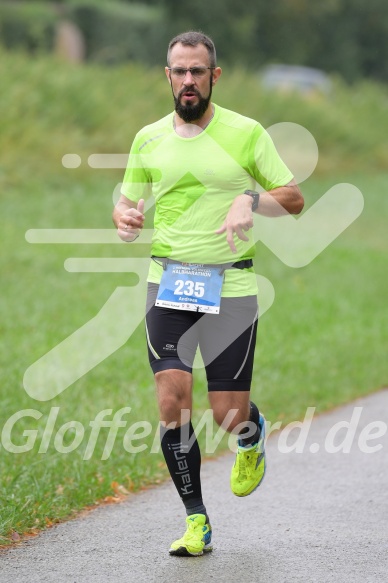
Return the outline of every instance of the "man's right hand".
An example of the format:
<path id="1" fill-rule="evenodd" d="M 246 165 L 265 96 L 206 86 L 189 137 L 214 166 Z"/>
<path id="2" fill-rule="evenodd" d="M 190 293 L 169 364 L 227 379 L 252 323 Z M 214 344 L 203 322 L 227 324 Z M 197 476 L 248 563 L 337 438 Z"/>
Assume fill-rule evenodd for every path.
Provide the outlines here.
<path id="1" fill-rule="evenodd" d="M 127 208 L 121 215 L 117 224 L 117 231 L 120 238 L 126 242 L 130 242 L 134 240 L 139 236 L 140 232 L 143 227 L 145 218 L 144 213 L 144 199 L 140 199 L 136 208 Z"/>

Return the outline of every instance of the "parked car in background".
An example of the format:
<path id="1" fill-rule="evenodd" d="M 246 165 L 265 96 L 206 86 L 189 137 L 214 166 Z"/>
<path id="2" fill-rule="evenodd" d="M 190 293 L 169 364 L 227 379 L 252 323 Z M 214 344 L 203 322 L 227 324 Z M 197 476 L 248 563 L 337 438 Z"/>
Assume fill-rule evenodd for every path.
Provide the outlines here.
<path id="1" fill-rule="evenodd" d="M 267 65 L 260 73 L 260 80 L 263 87 L 268 90 L 291 91 L 295 91 L 308 96 L 316 93 L 320 93 L 328 95 L 332 89 L 332 83 L 328 75 L 321 70 L 309 67 L 283 64 Z"/>

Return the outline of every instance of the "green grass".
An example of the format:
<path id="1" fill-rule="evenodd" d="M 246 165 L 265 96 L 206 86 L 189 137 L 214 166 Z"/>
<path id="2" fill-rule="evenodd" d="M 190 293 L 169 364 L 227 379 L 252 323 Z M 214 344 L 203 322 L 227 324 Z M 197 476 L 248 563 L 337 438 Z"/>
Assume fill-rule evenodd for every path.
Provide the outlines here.
<path id="1" fill-rule="evenodd" d="M 255 265 L 262 265 L 260 272 L 271 280 L 275 288 L 275 301 L 269 313 L 264 316 L 259 331 L 256 364 L 257 393 L 263 408 L 272 410 L 275 416 L 287 419 L 298 416 L 309 405 L 316 406 L 318 411 L 330 408 L 386 384 L 388 368 L 385 352 L 388 338 L 388 312 L 386 304 L 387 288 L 386 265 L 388 248 L 384 224 L 388 211 L 388 202 L 384 194 L 388 178 L 386 173 L 368 178 L 358 173 L 347 176 L 339 175 L 326 179 L 308 181 L 303 189 L 308 207 L 320 195 L 337 182 L 352 182 L 364 193 L 365 205 L 362 215 L 342 235 L 308 266 L 294 270 L 282 265 L 264 247 L 259 247 Z"/>
<path id="2" fill-rule="evenodd" d="M 102 499 L 153 484 L 167 476 L 160 453 L 148 454 L 157 429 L 157 413 L 152 376 L 148 365 L 142 324 L 125 345 L 53 400 L 39 403 L 28 396 L 23 387 L 23 372 L 36 360 L 97 314 L 116 287 L 134 284 L 128 274 L 67 273 L 62 265 L 67 257 L 125 257 L 130 253 L 148 256 L 148 246 L 70 245 L 33 245 L 26 242 L 24 233 L 30 228 L 111 228 L 112 191 L 122 176 L 122 170 L 91 170 L 86 163 L 87 155 L 96 152 L 127 152 L 136 129 L 170 110 L 170 95 L 155 70 L 145 76 L 132 66 L 109 70 L 72 68 L 46 58 L 30 62 L 18 55 L 2 59 L 7 90 L 0 98 L 8 113 L 0 139 L 4 155 L 0 174 L 3 252 L 0 257 L 2 296 L 0 311 L 1 428 L 16 411 L 32 409 L 42 414 L 40 420 L 28 416 L 16 422 L 11 439 L 20 446 L 29 438 L 22 431 L 38 431 L 33 448 L 23 454 L 0 449 L 0 544 L 8 544 L 17 533 L 33 532 Z M 268 97 L 259 93 L 241 96 L 236 88 L 244 80 L 253 93 L 252 80 L 233 72 L 231 89 L 225 97 L 220 90 L 216 102 L 257 117 L 266 106 L 266 123 L 273 123 L 277 116 L 288 119 L 280 104 L 287 104 L 292 121 L 316 123 L 323 147 L 319 171 L 302 185 L 307 208 L 334 184 L 347 181 L 357 185 L 364 194 L 365 208 L 360 218 L 311 264 L 298 270 L 285 266 L 262 245 L 257 244 L 256 271 L 271 280 L 275 289 L 275 302 L 260 322 L 252 394 L 271 422 L 302 419 L 308 405 L 323 411 L 388 384 L 386 352 L 388 323 L 386 273 L 387 168 L 377 154 L 382 150 L 382 128 L 371 127 L 372 136 L 366 135 L 372 115 L 370 104 L 383 113 L 383 102 L 377 88 L 364 88 L 364 110 L 358 101 L 354 111 L 365 111 L 365 121 L 359 115 L 359 126 L 364 129 L 366 143 L 373 144 L 374 157 L 367 147 L 362 155 L 359 135 L 351 132 L 349 120 L 334 122 L 335 114 L 345 110 L 345 89 L 341 87 L 333 105 L 320 102 L 303 103 L 297 96 L 275 98 L 270 108 Z M 102 428 L 93 455 L 87 460 L 82 459 L 91 433 L 90 423 L 103 409 L 112 409 L 112 414 L 124 407 L 130 407 L 108 460 L 101 460 L 109 429 Z M 61 427 L 75 420 L 86 430 L 81 444 L 71 453 L 58 453 L 54 441 Z M 147 445 L 146 453 L 130 454 L 123 447 L 123 435 L 137 421 L 149 422 L 152 434 L 136 443 Z M 197 371 L 195 393 L 196 423 L 208 406 L 203 371 Z M 48 417 L 53 407 L 60 408 L 46 452 L 39 453 Z M 69 170 L 61 167 L 61 157 L 68 152 L 80 153 L 83 163 L 79 169 Z M 65 446 L 76 436 L 71 428 L 64 437 Z M 322 120 L 326 115 L 334 137 L 327 133 Z M 225 438 L 218 451 L 226 447 Z M 318 120 L 313 112 L 322 112 Z M 337 143 L 342 131 L 343 142 Z"/>

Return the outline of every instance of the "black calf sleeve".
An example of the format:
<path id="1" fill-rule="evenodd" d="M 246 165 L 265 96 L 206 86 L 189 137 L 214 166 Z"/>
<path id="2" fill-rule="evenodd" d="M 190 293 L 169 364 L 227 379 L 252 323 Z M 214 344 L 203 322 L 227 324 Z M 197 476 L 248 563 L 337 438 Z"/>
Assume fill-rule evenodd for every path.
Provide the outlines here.
<path id="1" fill-rule="evenodd" d="M 250 428 L 246 427 L 240 432 L 239 437 L 239 442 L 241 446 L 247 446 L 252 445 L 258 443 L 260 436 L 259 416 L 260 414 L 258 408 L 251 400 L 250 405 L 250 414 L 249 421 L 256 426 L 256 430 L 254 434 L 244 439 L 244 434 L 248 432 Z"/>
<path id="2" fill-rule="evenodd" d="M 199 446 L 191 423 L 191 421 L 183 426 L 173 429 L 168 429 L 161 426 L 161 446 L 171 477 L 180 496 L 185 506 L 188 515 L 198 513 L 206 514 L 206 510 L 203 504 L 200 477 L 201 458 Z"/>

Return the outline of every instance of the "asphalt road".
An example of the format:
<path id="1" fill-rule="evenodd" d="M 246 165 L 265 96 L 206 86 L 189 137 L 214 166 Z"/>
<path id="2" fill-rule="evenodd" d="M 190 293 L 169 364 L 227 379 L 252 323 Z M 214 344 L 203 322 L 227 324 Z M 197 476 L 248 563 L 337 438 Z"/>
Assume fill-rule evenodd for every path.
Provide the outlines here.
<path id="1" fill-rule="evenodd" d="M 184 532 L 184 513 L 177 495 L 170 483 L 135 495 L 123 503 L 99 508 L 83 517 L 51 528 L 40 536 L 0 553 L 0 583 L 88 583 L 159 582 L 285 583 L 295 582 L 384 583 L 388 577 L 388 389 L 313 419 L 304 447 L 297 428 L 286 437 L 285 433 L 273 433 L 267 441 L 268 471 L 262 486 L 250 497 L 241 499 L 234 497 L 229 490 L 229 472 L 234 459 L 231 453 L 203 464 L 203 490 L 213 529 L 214 551 L 205 556 L 196 558 L 169 557 L 169 543 Z M 335 424 L 350 421 L 353 416 L 352 428 L 348 430 Z M 298 443 L 303 453 L 284 450 Z M 350 452 L 334 451 L 337 447 L 348 448 Z M 374 452 L 366 452 L 366 448 L 377 448 Z"/>

